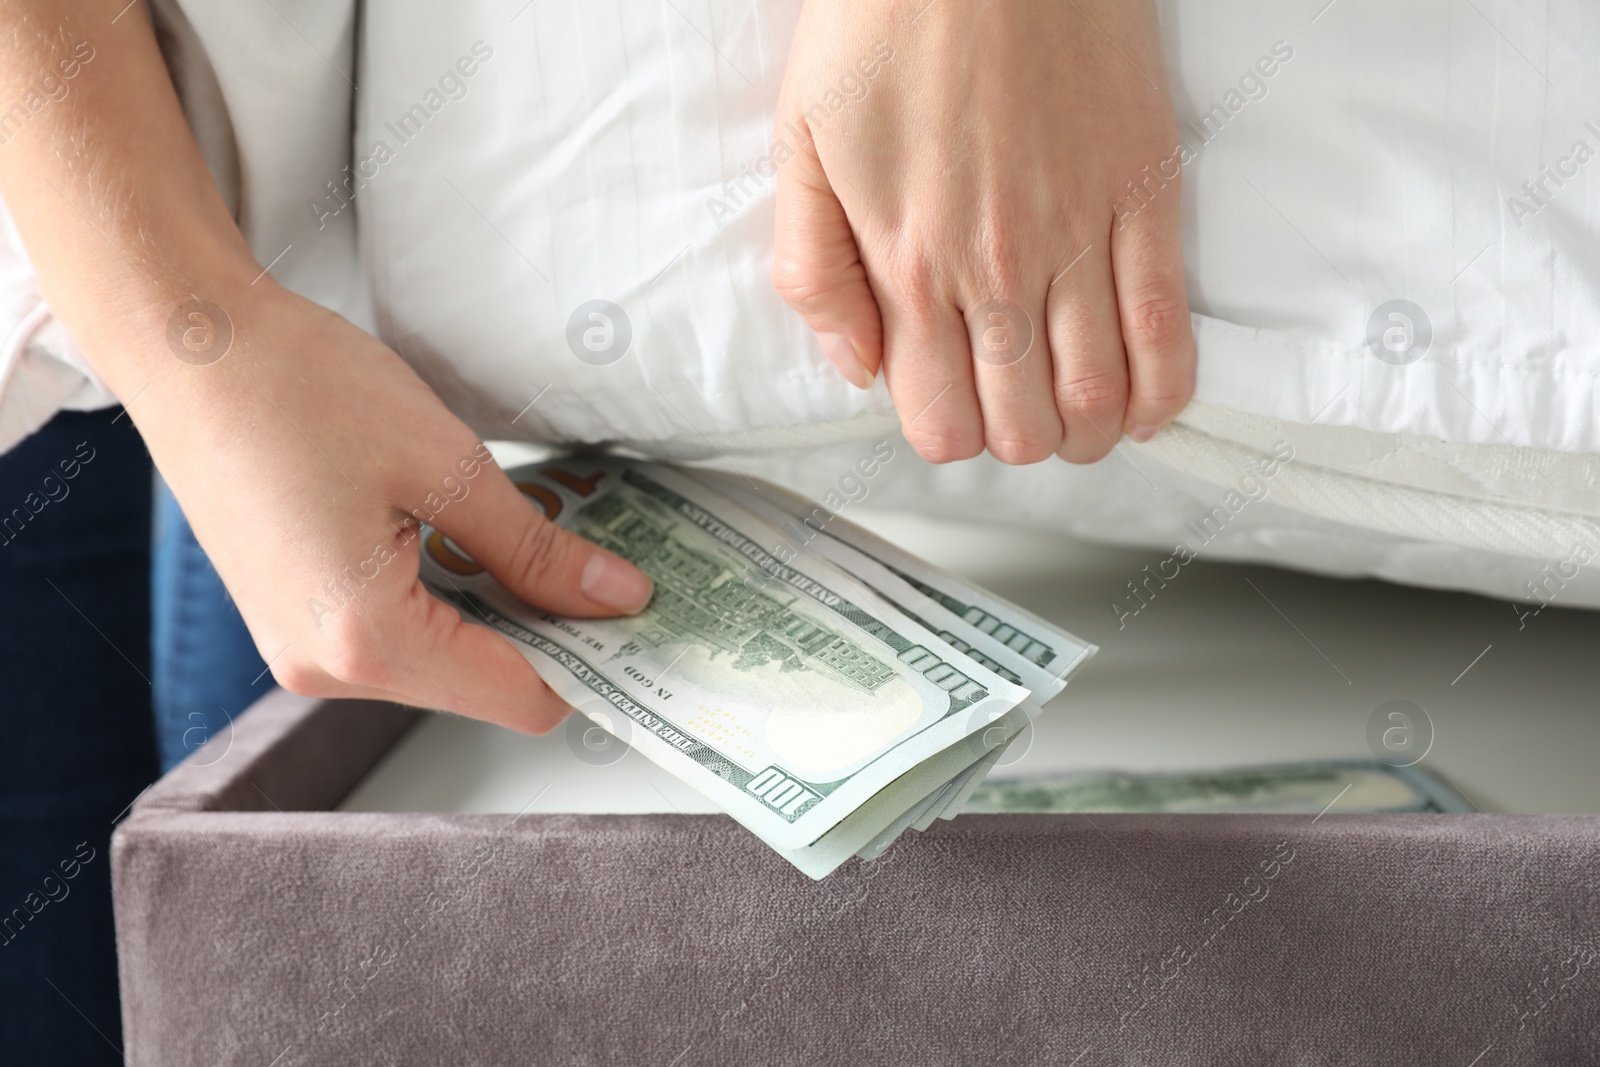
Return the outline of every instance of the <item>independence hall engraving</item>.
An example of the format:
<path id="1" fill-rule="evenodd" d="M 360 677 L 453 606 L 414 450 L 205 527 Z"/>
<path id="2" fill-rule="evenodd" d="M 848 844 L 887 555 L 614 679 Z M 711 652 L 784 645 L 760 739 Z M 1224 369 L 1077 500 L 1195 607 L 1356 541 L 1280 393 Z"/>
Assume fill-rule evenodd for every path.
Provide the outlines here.
<path id="1" fill-rule="evenodd" d="M 745 580 L 742 569 L 678 539 L 670 519 L 657 519 L 619 490 L 583 508 L 578 533 L 639 565 L 656 583 L 655 596 L 642 616 L 636 638 L 653 646 L 686 639 L 708 648 L 714 656 L 724 651 L 735 655 L 734 669 L 751 670 L 775 660 L 784 671 L 814 669 L 860 691 L 872 692 L 897 675 L 897 670 L 837 632 L 790 609 L 797 595 L 786 598 Z"/>

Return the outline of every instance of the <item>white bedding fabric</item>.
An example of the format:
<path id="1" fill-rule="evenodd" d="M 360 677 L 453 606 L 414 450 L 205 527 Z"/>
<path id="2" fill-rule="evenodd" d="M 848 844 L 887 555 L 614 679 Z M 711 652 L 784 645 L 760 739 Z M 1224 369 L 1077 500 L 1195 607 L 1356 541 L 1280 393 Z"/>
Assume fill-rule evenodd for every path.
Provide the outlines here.
<path id="1" fill-rule="evenodd" d="M 1160 0 L 1169 69 L 1191 159 L 1185 166 L 1186 259 L 1200 355 L 1197 404 L 1165 435 L 1084 471 L 1053 463 L 1018 471 L 985 461 L 936 470 L 905 456 L 875 490 L 883 502 L 1033 522 L 1101 538 L 1168 546 L 1280 440 L 1298 456 L 1203 551 L 1515 596 L 1581 539 L 1600 547 L 1595 521 L 1596 375 L 1600 373 L 1599 117 L 1590 59 L 1600 47 L 1600 10 L 1581 0 L 1489 4 L 1444 0 Z M 747 178 L 737 203 L 726 190 L 773 149 L 770 122 L 799 0 L 383 2 L 358 9 L 353 0 L 157 0 L 190 115 L 257 255 L 282 282 L 364 322 L 369 283 L 379 332 L 486 438 L 624 441 L 648 450 L 761 468 L 811 488 L 833 483 L 857 440 L 893 431 L 887 392 L 858 393 L 840 379 L 768 284 L 773 181 Z M 64 335 L 10 290 L 0 301 L 0 447 L 9 444 L 69 397 L 79 404 L 105 398 Z M 614 301 L 632 322 L 633 344 L 619 362 L 595 367 L 576 359 L 565 338 L 572 311 L 593 298 Z M 1366 341 L 1372 311 L 1394 298 L 1419 304 L 1434 331 L 1426 356 L 1400 367 L 1376 359 Z M 327 184 L 376 154 L 352 207 L 334 212 Z M 1557 600 L 1600 605 L 1583 567 Z M 394 125 L 416 104 L 427 121 L 403 142 Z M 13 240 L 0 270 L 25 289 Z M 898 56 L 916 49 L 915 25 L 889 42 Z M 464 58 L 473 74 L 441 81 Z"/>

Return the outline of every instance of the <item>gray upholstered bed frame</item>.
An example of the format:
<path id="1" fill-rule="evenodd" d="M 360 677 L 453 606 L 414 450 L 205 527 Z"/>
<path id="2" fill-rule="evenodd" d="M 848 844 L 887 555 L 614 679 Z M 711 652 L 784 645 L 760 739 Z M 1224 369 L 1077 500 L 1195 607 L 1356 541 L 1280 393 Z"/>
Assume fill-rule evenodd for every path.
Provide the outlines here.
<path id="1" fill-rule="evenodd" d="M 730 820 L 719 816 L 349 814 L 330 811 L 414 721 L 416 713 L 384 704 L 315 702 L 277 692 L 150 790 L 117 831 L 113 852 L 126 1050 L 135 1067 L 432 1064 L 818 1065 L 1133 1064 L 1461 1067 L 1594 1063 L 1600 1051 L 1600 818 L 1545 816 L 967 816 L 904 840 L 873 865 L 853 862 L 820 884 L 806 879 Z"/>

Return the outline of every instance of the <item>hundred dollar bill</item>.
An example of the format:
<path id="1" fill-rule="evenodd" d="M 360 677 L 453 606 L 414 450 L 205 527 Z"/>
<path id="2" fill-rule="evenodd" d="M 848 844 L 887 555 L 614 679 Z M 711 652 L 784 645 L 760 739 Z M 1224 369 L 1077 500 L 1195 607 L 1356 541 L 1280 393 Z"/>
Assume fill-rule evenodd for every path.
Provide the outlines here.
<path id="1" fill-rule="evenodd" d="M 887 823 L 973 762 L 973 752 L 956 747 L 965 737 L 990 728 L 1030 695 L 940 640 L 824 559 L 782 560 L 769 552 L 779 533 L 722 495 L 670 468 L 602 455 L 588 454 L 512 469 L 511 478 L 552 520 L 635 562 L 656 582 L 656 593 L 641 613 L 622 619 L 568 619 L 542 612 L 509 594 L 438 530 L 423 530 L 422 578 L 468 617 L 504 632 L 562 698 L 710 799 L 780 852 L 805 850 L 864 810 Z M 873 820 L 859 817 L 836 843 L 861 835 Z"/>
<path id="2" fill-rule="evenodd" d="M 1004 754 L 1004 746 L 984 758 L 952 782 L 941 794 L 938 805 L 927 813 L 928 817 L 919 820 L 912 826 L 919 831 L 927 829 L 937 819 L 951 820 L 959 815 L 973 792 L 981 786 Z"/>
<path id="3" fill-rule="evenodd" d="M 937 819 L 951 820 L 960 814 L 970 797 L 983 783 L 1002 758 L 1012 742 L 1017 738 L 1013 735 L 1000 743 L 988 745 L 989 751 L 966 772 L 950 783 L 942 793 L 939 803 L 913 824 L 913 828 L 919 831 L 926 830 Z M 1032 721 L 1042 713 L 1040 708 L 1025 703 L 1021 708 Z M 966 744 L 973 745 L 974 739 L 969 738 Z M 988 737 L 977 739 L 986 742 Z"/>
<path id="4" fill-rule="evenodd" d="M 1319 814 L 1337 797 L 1334 813 L 1468 812 L 1476 810 L 1469 801 L 1440 777 L 1418 767 L 1395 767 L 1372 760 L 1338 760 L 1232 768 L 1224 770 L 1141 774 L 1108 772 L 988 781 L 975 791 L 962 810 L 966 813 L 1089 813 L 1242 812 Z"/>
<path id="5" fill-rule="evenodd" d="M 1008 680 L 1029 689 L 1039 704 L 1058 694 L 1067 684 L 1065 676 L 1045 669 L 1006 645 L 1002 639 L 962 618 L 909 583 L 905 578 L 859 549 L 803 523 L 793 511 L 802 499 L 768 484 L 750 481 L 740 476 L 714 470 L 692 469 L 685 472 L 724 494 L 785 533 L 787 539 L 781 550 L 790 555 L 814 552 L 865 583 L 879 595 L 956 648 Z M 1009 611 L 1022 612 L 1003 601 Z M 834 516 L 835 524 L 846 521 Z"/>
<path id="6" fill-rule="evenodd" d="M 783 531 L 789 540 L 774 549 L 790 556 L 814 551 L 864 582 L 900 610 L 1003 677 L 1029 689 L 1036 706 L 1058 694 L 1067 684 L 1067 676 L 1087 659 L 1082 655 L 1058 676 L 1006 646 L 1000 638 L 1010 637 L 1018 627 L 993 627 L 989 633 L 957 615 L 879 561 L 822 529 L 837 530 L 854 525 L 832 513 L 816 510 L 805 499 L 776 486 L 727 471 L 691 467 L 684 472 L 711 486 Z M 1010 743 L 1010 738 L 987 747 L 986 754 L 891 825 L 858 853 L 865 860 L 881 856 L 904 829 L 925 830 L 939 818 L 952 819 L 996 764 Z M 983 598 L 1019 623 L 1031 617 L 1022 609 L 946 574 L 946 581 L 963 589 L 964 602 Z M 1048 623 L 1041 623 L 1067 641 L 1083 645 L 1090 656 L 1096 649 Z M 909 556 L 908 568 L 936 571 L 924 562 Z M 863 530 L 859 539 L 865 545 L 882 542 Z M 990 729 L 982 737 L 991 739 L 996 732 Z M 972 746 L 977 735 L 964 742 Z"/>
<path id="7" fill-rule="evenodd" d="M 942 787 L 909 809 L 857 853 L 860 858 L 870 860 L 878 858 L 908 829 L 925 830 L 940 818 L 953 818 L 966 798 L 984 779 L 1026 722 L 1022 707 L 1007 713 L 1013 717 L 1012 722 L 1003 724 L 1007 729 L 1002 739 L 997 742 L 991 740 L 992 750 L 954 777 Z M 997 731 L 991 729 L 984 734 L 992 738 Z"/>
<path id="8" fill-rule="evenodd" d="M 790 517 L 785 542 L 795 552 L 814 545 L 824 553 L 822 538 L 830 537 L 884 568 L 957 619 L 962 620 L 984 636 L 1054 678 L 1064 679 L 1097 651 L 1096 647 L 1021 607 L 926 562 L 843 517 L 787 489 L 717 470 L 696 468 L 695 475 L 740 500 L 753 494 Z M 1040 694 L 1041 701 L 1054 694 Z"/>
<path id="9" fill-rule="evenodd" d="M 953 819 L 958 815 L 969 797 L 982 783 L 1018 736 L 1042 711 L 1031 703 L 1025 703 L 1008 714 L 1009 720 L 968 736 L 959 746 L 976 757 L 970 765 L 863 848 L 857 855 L 870 861 L 882 854 L 905 829 L 924 831 L 939 819 Z"/>
<path id="10" fill-rule="evenodd" d="M 948 786 L 926 797 L 918 802 L 856 852 L 856 856 L 869 861 L 877 859 L 893 845 L 906 829 L 917 828 L 918 823 L 926 817 L 932 819 L 937 817 L 939 807 L 948 790 Z"/>
<path id="11" fill-rule="evenodd" d="M 901 835 L 917 812 L 937 799 L 927 791 L 934 789 L 969 757 L 970 751 L 964 746 L 953 746 L 916 768 L 850 816 L 816 843 L 801 850 L 780 851 L 790 862 L 816 879 L 824 876 L 853 855 L 869 860 L 877 858 Z M 985 732 L 1009 740 L 1026 725 L 1028 715 L 1020 708 L 1014 708 L 991 723 Z"/>

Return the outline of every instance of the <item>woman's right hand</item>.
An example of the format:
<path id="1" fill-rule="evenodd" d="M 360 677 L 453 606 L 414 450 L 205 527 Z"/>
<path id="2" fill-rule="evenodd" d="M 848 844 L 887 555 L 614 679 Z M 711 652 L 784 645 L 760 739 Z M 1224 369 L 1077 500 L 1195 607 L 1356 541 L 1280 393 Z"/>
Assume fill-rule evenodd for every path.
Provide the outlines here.
<path id="1" fill-rule="evenodd" d="M 321 697 L 369 697 L 455 711 L 527 732 L 547 731 L 570 711 L 503 635 L 461 619 L 455 609 L 431 595 L 418 579 L 418 517 L 439 528 L 520 598 L 562 615 L 594 616 L 636 612 L 650 597 L 651 583 L 632 564 L 551 523 L 518 491 L 475 436 L 391 349 L 332 313 L 263 280 L 217 303 L 223 310 L 192 322 L 197 344 L 234 334 L 226 356 L 197 365 L 175 359 L 131 409 L 159 467 L 228 588 L 275 678 L 290 691 Z"/>

